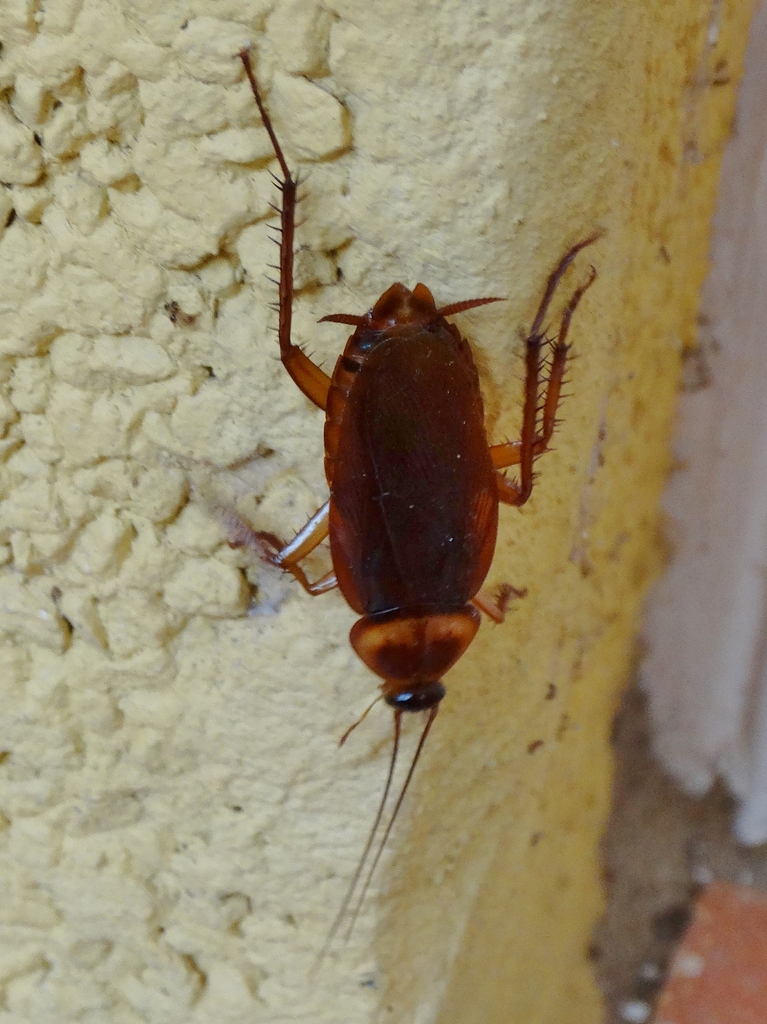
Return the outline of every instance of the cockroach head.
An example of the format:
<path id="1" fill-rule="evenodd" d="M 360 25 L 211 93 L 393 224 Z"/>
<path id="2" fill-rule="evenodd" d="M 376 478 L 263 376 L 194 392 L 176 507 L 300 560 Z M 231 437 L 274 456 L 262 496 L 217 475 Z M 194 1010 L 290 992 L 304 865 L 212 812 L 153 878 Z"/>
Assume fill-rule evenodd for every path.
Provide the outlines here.
<path id="1" fill-rule="evenodd" d="M 374 330 L 382 330 L 406 324 L 433 322 L 438 316 L 433 296 L 428 288 L 419 282 L 413 291 L 397 281 L 378 300 L 368 315 L 369 320 L 366 326 Z"/>
<path id="2" fill-rule="evenodd" d="M 474 638 L 479 625 L 479 614 L 473 606 L 468 606 L 455 611 L 410 613 L 394 612 L 364 617 L 356 622 L 350 633 L 351 644 L 362 661 L 384 681 L 381 688 L 386 703 L 401 710 L 422 710 L 438 703 L 445 694 L 441 678 L 458 660 Z"/>
<path id="3" fill-rule="evenodd" d="M 443 699 L 446 693 L 446 689 L 443 683 L 438 680 L 426 684 L 416 689 L 393 693 L 384 695 L 384 700 L 388 705 L 396 710 L 414 712 L 426 710 L 433 708 Z"/>

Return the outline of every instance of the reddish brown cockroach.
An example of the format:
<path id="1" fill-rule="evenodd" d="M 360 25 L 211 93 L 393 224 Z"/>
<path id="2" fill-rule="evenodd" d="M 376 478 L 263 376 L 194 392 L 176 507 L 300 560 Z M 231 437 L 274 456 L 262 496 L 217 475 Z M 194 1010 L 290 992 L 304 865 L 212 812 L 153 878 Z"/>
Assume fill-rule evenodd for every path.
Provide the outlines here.
<path id="1" fill-rule="evenodd" d="M 394 737 L 386 783 L 370 835 L 328 941 L 349 908 L 382 821 L 397 761 L 403 712 L 426 712 L 426 719 L 411 762 L 351 917 L 354 921 L 410 783 L 445 690 L 442 677 L 464 653 L 478 630 L 481 610 L 500 623 L 513 588 L 506 587 L 496 599 L 481 590 L 495 551 L 499 501 L 521 507 L 532 493 L 534 460 L 546 451 L 552 437 L 568 351 L 566 340 L 571 319 L 596 270 L 574 291 L 563 312 L 556 341 L 548 339 L 542 326 L 558 284 L 577 254 L 600 238 L 600 232 L 571 247 L 550 275 L 526 342 L 523 421 L 520 440 L 490 446 L 486 438 L 482 397 L 470 347 L 446 317 L 499 299 L 490 296 L 436 307 L 431 291 L 419 282 L 413 291 L 395 282 L 365 315 L 332 314 L 322 319 L 355 327 L 330 378 L 291 340 L 294 229 L 297 188 L 260 95 L 247 50 L 239 53 L 282 174 L 275 181 L 282 194 L 278 332 L 282 364 L 301 391 L 325 413 L 325 472 L 331 496 L 287 545 L 273 535 L 246 529 L 237 542 L 254 545 L 269 562 L 291 573 L 312 596 L 338 587 L 351 608 L 361 616 L 351 629 L 350 642 L 361 660 L 382 679 L 379 696 L 341 739 L 342 743 L 379 699 L 393 707 Z M 311 583 L 299 563 L 329 536 L 333 570 Z M 543 345 L 551 346 L 551 365 L 543 388 Z M 519 481 L 509 479 L 500 471 L 519 465 Z"/>

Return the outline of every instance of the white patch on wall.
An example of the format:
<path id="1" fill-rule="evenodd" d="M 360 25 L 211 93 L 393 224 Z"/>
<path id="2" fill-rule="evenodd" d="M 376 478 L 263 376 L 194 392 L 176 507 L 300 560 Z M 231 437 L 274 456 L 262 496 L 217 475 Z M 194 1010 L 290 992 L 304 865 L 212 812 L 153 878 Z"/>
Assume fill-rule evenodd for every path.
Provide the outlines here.
<path id="1" fill-rule="evenodd" d="M 646 619 L 647 656 L 641 671 L 655 729 L 655 748 L 662 762 L 690 794 L 703 794 L 719 774 L 741 802 L 734 827 L 739 840 L 750 845 L 767 841 L 767 117 L 767 5 L 763 5 L 753 23 L 734 131 L 724 158 L 721 192 L 714 228 L 711 272 L 704 291 L 699 347 L 688 359 L 675 442 L 676 465 L 665 499 L 673 551 L 671 567 L 650 596 Z"/>

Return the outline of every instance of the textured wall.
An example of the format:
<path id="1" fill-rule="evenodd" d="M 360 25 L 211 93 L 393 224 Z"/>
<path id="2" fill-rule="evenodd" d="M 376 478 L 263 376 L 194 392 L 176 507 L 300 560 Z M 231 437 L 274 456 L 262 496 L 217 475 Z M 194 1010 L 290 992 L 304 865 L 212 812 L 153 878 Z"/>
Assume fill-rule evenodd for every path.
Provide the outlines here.
<path id="1" fill-rule="evenodd" d="M 263 0 L 15 0 L 2 6 L 0 138 L 0 264 L 0 417 L 2 700 L 0 1020 L 15 1024 L 225 1024 L 229 1022 L 589 1022 L 600 1013 L 585 957 L 591 923 L 600 910 L 596 846 L 609 793 L 609 716 L 630 656 L 637 607 L 656 560 L 656 512 L 681 342 L 692 336 L 719 154 L 729 123 L 748 11 L 738 0 L 440 2 Z M 279 367 L 265 266 L 274 255 L 263 223 L 273 198 L 266 139 L 234 54 L 248 38 L 290 159 L 309 170 L 299 243 L 296 334 L 328 366 L 344 341 L 343 327 L 314 324 L 323 313 L 363 311 L 392 280 L 426 281 L 441 302 L 498 293 L 510 300 L 458 319 L 477 350 L 492 438 L 500 440 L 519 430 L 520 329 L 529 323 L 548 271 L 567 246 L 602 224 L 609 236 L 591 251 L 601 276 L 579 311 L 572 335 L 579 355 L 555 454 L 546 456 L 530 507 L 505 510 L 492 580 L 529 588 L 502 627 L 486 626 L 455 671 L 414 791 L 352 941 L 308 977 L 365 838 L 384 775 L 391 719 L 379 708 L 340 753 L 334 743 L 376 687 L 345 640 L 353 616 L 336 593 L 314 601 L 267 568 L 250 566 L 226 544 L 220 507 L 236 507 L 261 528 L 289 534 L 324 500 L 320 419 Z"/>

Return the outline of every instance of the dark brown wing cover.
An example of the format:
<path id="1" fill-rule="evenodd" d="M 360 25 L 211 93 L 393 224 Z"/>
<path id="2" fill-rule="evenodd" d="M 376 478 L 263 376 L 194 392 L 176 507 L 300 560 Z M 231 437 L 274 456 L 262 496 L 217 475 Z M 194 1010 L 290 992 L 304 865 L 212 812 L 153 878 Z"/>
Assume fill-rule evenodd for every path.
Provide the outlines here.
<path id="1" fill-rule="evenodd" d="M 393 329 L 377 341 L 360 368 L 345 404 L 331 486 L 330 538 L 333 563 L 342 593 L 355 611 L 371 614 L 401 609 L 426 608 L 445 611 L 462 607 L 479 590 L 492 561 L 497 531 L 497 486 L 484 428 L 484 412 L 477 374 L 468 345 L 445 320 L 434 324 Z"/>

